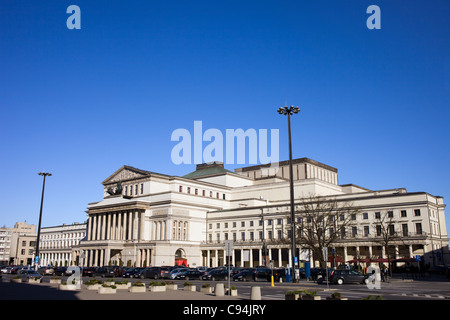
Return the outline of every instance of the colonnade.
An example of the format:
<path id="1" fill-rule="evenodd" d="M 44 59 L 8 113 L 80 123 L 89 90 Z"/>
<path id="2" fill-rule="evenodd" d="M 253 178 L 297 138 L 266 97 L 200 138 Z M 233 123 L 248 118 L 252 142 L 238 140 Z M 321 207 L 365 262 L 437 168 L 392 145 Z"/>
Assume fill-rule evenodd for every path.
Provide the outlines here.
<path id="1" fill-rule="evenodd" d="M 119 265 L 121 259 L 123 265 L 126 265 L 130 262 L 132 266 L 141 267 L 147 267 L 151 265 L 152 257 L 152 249 L 148 248 L 137 248 L 135 258 L 125 257 L 121 254 L 113 256 L 111 254 L 112 249 L 88 249 L 84 250 L 84 259 L 82 259 L 81 264 L 84 267 L 94 267 L 107 266 L 111 264 Z"/>
<path id="2" fill-rule="evenodd" d="M 87 241 L 96 240 L 142 240 L 144 233 L 144 225 L 143 221 L 144 217 L 144 210 L 128 210 L 126 211 L 99 213 L 95 213 L 89 214 L 87 226 Z"/>

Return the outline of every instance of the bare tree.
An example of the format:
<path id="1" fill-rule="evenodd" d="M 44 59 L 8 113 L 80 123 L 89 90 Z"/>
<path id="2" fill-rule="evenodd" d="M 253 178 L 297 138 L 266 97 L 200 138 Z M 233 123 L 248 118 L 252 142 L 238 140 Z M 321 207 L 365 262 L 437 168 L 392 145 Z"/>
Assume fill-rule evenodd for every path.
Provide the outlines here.
<path id="1" fill-rule="evenodd" d="M 346 236 L 347 230 L 354 220 L 360 209 L 349 202 L 343 201 L 338 201 L 335 197 L 310 195 L 300 199 L 296 213 L 297 243 L 303 247 L 311 250 L 315 260 L 319 260 L 321 266 L 324 267 L 325 263 L 323 253 L 323 248 L 328 248 L 333 247 L 335 243 Z"/>
<path id="2" fill-rule="evenodd" d="M 395 228 L 393 210 L 389 210 L 382 212 L 377 212 L 375 218 L 376 235 L 372 240 L 384 247 L 388 262 L 389 268 L 389 273 L 392 277 L 392 265 L 391 261 L 392 257 L 396 253 L 393 251 L 392 242 L 403 241 L 402 233 Z"/>

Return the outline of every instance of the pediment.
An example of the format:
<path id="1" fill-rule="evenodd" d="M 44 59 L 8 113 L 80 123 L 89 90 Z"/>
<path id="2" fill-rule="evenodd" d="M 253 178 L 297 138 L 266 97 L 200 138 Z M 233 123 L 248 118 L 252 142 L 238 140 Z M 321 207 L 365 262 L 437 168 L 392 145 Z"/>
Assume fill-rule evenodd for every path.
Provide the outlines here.
<path id="1" fill-rule="evenodd" d="M 101 183 L 104 185 L 116 183 L 123 181 L 132 180 L 148 176 L 150 173 L 146 171 L 139 169 L 127 166 L 123 166 L 109 177 Z"/>

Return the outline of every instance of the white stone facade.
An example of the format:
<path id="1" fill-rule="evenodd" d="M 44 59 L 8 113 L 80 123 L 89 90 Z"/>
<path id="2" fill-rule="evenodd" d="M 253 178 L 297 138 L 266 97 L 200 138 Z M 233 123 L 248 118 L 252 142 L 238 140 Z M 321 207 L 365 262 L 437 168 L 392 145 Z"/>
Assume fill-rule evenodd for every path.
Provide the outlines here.
<path id="1" fill-rule="evenodd" d="M 140 266 L 186 264 L 193 266 L 219 266 L 227 263 L 224 254 L 224 240 L 233 240 L 235 244 L 232 256 L 232 263 L 237 266 L 253 266 L 265 264 L 265 260 L 273 260 L 275 266 L 285 265 L 291 261 L 290 241 L 286 237 L 290 228 L 289 215 L 289 170 L 288 161 L 278 163 L 280 169 L 276 172 L 266 166 L 256 166 L 237 169 L 233 172 L 226 170 L 221 163 L 197 165 L 197 170 L 182 177 L 166 175 L 124 166 L 104 181 L 104 197 L 102 201 L 88 204 L 87 235 L 78 248 L 83 266 L 96 266 L 113 264 Z M 307 158 L 293 159 L 294 186 L 296 199 L 312 194 L 319 196 L 335 196 L 337 201 L 350 201 L 361 209 L 361 214 L 355 217 L 351 236 L 335 243 L 332 248 L 336 256 L 343 260 L 384 258 L 384 249 L 374 241 L 377 235 L 377 213 L 388 211 L 393 215 L 394 228 L 404 233 L 404 239 L 391 244 L 395 250 L 394 258 L 412 258 L 420 254 L 425 264 L 430 266 L 449 263 L 448 246 L 443 198 L 423 192 L 407 192 L 404 188 L 374 191 L 353 185 L 339 185 L 337 169 Z M 298 252 L 300 260 L 314 260 L 299 244 Z M 263 257 L 262 248 L 263 239 L 268 246 L 267 258 Z"/>
<path id="2" fill-rule="evenodd" d="M 79 264 L 79 251 L 76 249 L 82 239 L 86 237 L 86 223 L 73 223 L 75 224 L 68 225 L 64 224 L 59 226 L 45 227 L 41 228 L 39 250 L 39 266 L 45 266 L 49 265 L 56 266 L 70 266 Z"/>

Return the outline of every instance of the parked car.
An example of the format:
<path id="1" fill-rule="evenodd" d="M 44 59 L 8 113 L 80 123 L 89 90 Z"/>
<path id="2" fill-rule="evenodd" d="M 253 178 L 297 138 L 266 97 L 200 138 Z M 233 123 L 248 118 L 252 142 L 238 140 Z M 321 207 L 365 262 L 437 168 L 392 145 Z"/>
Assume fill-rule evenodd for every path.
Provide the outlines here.
<path id="1" fill-rule="evenodd" d="M 365 275 L 358 271 L 354 270 L 333 270 L 330 277 L 330 283 L 344 284 L 345 283 L 360 283 L 364 284 L 369 282 L 368 277 L 371 276 L 367 274 Z"/>
<path id="2" fill-rule="evenodd" d="M 213 269 L 213 270 L 209 272 L 206 274 L 202 275 L 201 279 L 204 280 L 213 280 L 211 281 L 220 280 L 228 280 L 228 270 L 226 269 Z"/>
<path id="3" fill-rule="evenodd" d="M 2 267 L 1 272 L 1 273 L 6 274 L 10 274 L 11 272 L 12 267 L 5 266 L 7 267 Z"/>
<path id="4" fill-rule="evenodd" d="M 95 268 L 93 267 L 84 267 L 86 268 L 82 268 L 82 276 L 86 276 L 93 277 L 95 274 Z"/>
<path id="5" fill-rule="evenodd" d="M 260 280 L 269 280 L 270 282 L 271 274 L 271 269 L 266 267 L 256 267 L 254 271 L 254 277 L 255 281 Z"/>
<path id="6" fill-rule="evenodd" d="M 39 279 L 39 280 L 43 278 L 43 275 L 34 270 L 24 270 L 26 269 L 19 271 L 19 275 L 21 275 L 23 283 L 24 282 L 27 282 L 31 279 L 29 278 Z"/>
<path id="7" fill-rule="evenodd" d="M 274 282 L 280 282 L 280 278 L 284 283 L 286 280 L 286 269 L 284 268 L 274 268 L 273 271 Z M 269 275 L 268 281 L 271 281 L 271 279 Z"/>
<path id="8" fill-rule="evenodd" d="M 149 267 L 151 268 L 147 268 L 143 274 L 144 279 L 145 278 L 156 279 L 161 279 L 161 278 L 165 279 L 169 279 L 170 277 L 170 268 L 168 267 Z"/>
<path id="9" fill-rule="evenodd" d="M 102 267 L 96 268 L 94 273 L 96 277 L 97 276 L 101 276 L 102 278 L 107 277 L 114 277 L 115 275 L 115 270 L 113 267 L 109 267 L 110 266 L 106 267 Z"/>
<path id="10" fill-rule="evenodd" d="M 177 275 L 178 274 L 183 272 L 189 269 L 185 267 L 180 267 L 182 268 L 176 268 L 171 270 L 169 276 L 170 279 L 175 279 Z"/>
<path id="11" fill-rule="evenodd" d="M 186 270 L 181 272 L 176 275 L 175 279 L 182 279 L 186 280 L 199 279 L 204 275 L 204 273 L 198 270 Z"/>
<path id="12" fill-rule="evenodd" d="M 68 274 L 66 274 L 67 268 L 68 267 L 57 267 L 54 272 L 54 275 L 59 276 L 64 276 Z"/>
<path id="13" fill-rule="evenodd" d="M 11 268 L 10 273 L 11 274 L 18 274 L 21 270 L 25 268 L 24 266 L 15 266 Z"/>
<path id="14" fill-rule="evenodd" d="M 254 275 L 254 271 L 252 270 L 245 270 L 236 274 L 232 277 L 233 281 L 253 281 L 255 280 Z"/>
<path id="15" fill-rule="evenodd" d="M 135 274 L 136 273 L 140 271 L 140 269 L 136 268 L 130 268 L 126 270 L 122 275 L 122 277 L 127 278 L 133 278 Z"/>
<path id="16" fill-rule="evenodd" d="M 38 273 L 40 273 L 42 275 L 53 275 L 55 270 L 53 267 L 52 267 L 46 266 L 48 267 L 41 267 L 38 269 Z"/>

